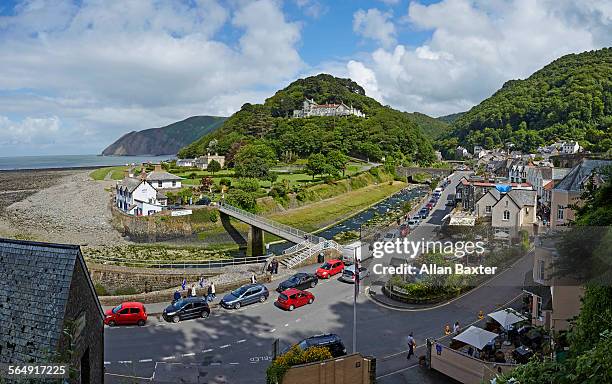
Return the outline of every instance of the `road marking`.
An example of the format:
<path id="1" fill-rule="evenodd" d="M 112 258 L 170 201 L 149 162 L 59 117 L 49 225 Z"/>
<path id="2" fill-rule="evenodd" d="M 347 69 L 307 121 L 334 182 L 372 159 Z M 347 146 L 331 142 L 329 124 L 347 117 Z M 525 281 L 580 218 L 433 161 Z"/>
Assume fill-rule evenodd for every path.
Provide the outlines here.
<path id="1" fill-rule="evenodd" d="M 174 356 L 169 356 L 167 357 L 163 357 L 162 360 L 169 360 L 177 358 Z"/>
<path id="2" fill-rule="evenodd" d="M 104 373 L 105 375 L 121 377 L 126 378 L 134 379 L 151 381 L 154 378 L 152 377 L 143 377 L 126 375 L 113 373 Z"/>
<path id="3" fill-rule="evenodd" d="M 382 379 L 382 378 L 397 374 L 402 372 L 419 366 L 419 364 L 418 363 L 411 366 L 392 372 L 376 377 L 377 380 Z"/>
<path id="4" fill-rule="evenodd" d="M 272 333 L 276 331 L 276 328 L 272 329 L 268 332 Z"/>
<path id="5" fill-rule="evenodd" d="M 105 360 L 104 365 L 108 365 L 112 363 L 107 361 L 106 361 Z"/>
<path id="6" fill-rule="evenodd" d="M 214 362 L 210 364 L 211 366 L 213 365 L 217 366 L 222 364 L 221 363 L 215 362 Z"/>
<path id="7" fill-rule="evenodd" d="M 290 325 L 287 323 L 283 325 L 286 327 L 287 327 Z"/>
<path id="8" fill-rule="evenodd" d="M 133 362 L 130 360 L 126 361 L 118 361 L 119 364 L 130 364 Z"/>
<path id="9" fill-rule="evenodd" d="M 233 362 L 228 364 L 232 365 L 237 365 L 240 363 L 236 362 Z"/>
<path id="10" fill-rule="evenodd" d="M 238 341 L 235 343 L 239 343 L 237 344 L 242 343 L 248 341 L 245 339 L 243 339 Z"/>
<path id="11" fill-rule="evenodd" d="M 226 344 L 226 345 L 221 346 L 218 348 L 223 349 L 231 346 L 229 345 L 231 344 Z"/>
<path id="12" fill-rule="evenodd" d="M 214 349 L 205 349 L 207 350 L 202 350 L 202 353 L 205 353 L 210 352 Z"/>
<path id="13" fill-rule="evenodd" d="M 142 359 L 138 361 L 142 363 L 145 362 L 152 362 L 152 359 Z"/>
<path id="14" fill-rule="evenodd" d="M 182 354 L 182 357 L 186 357 L 195 356 L 195 353 L 185 353 L 187 354 Z"/>

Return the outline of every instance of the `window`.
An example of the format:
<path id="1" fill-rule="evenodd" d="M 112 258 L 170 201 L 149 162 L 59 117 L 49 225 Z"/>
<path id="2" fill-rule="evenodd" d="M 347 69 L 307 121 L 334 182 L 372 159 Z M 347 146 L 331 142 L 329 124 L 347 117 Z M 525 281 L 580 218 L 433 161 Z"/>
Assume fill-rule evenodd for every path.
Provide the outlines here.
<path id="1" fill-rule="evenodd" d="M 529 208 L 526 208 L 526 215 L 529 215 Z"/>
<path id="2" fill-rule="evenodd" d="M 122 310 L 118 313 L 121 315 L 124 315 L 129 313 L 129 308 L 126 308 Z"/>
<path id="3" fill-rule="evenodd" d="M 545 269 L 545 265 L 544 260 L 539 260 L 538 263 L 538 279 L 542 281 L 544 280 Z"/>
<path id="4" fill-rule="evenodd" d="M 538 296 L 535 297 L 537 298 L 536 305 L 536 315 L 539 320 L 542 320 L 542 298 Z"/>
<path id="5" fill-rule="evenodd" d="M 503 213 L 503 220 L 506 221 L 510 220 L 510 212 L 507 210 L 506 209 Z"/>
<path id="6" fill-rule="evenodd" d="M 176 185 L 176 181 L 172 181 L 172 186 L 175 187 Z"/>
<path id="7" fill-rule="evenodd" d="M 158 181 L 158 187 L 162 187 L 163 184 L 162 181 Z"/>
<path id="8" fill-rule="evenodd" d="M 140 313 L 140 309 L 138 308 L 130 308 L 130 314 L 136 314 Z"/>
<path id="9" fill-rule="evenodd" d="M 557 214 L 557 219 L 559 220 L 563 220 L 564 218 L 564 211 L 565 207 L 559 204 Z"/>
<path id="10" fill-rule="evenodd" d="M 485 212 L 487 213 L 491 213 L 492 209 L 493 208 L 489 205 L 488 204 L 485 208 Z"/>

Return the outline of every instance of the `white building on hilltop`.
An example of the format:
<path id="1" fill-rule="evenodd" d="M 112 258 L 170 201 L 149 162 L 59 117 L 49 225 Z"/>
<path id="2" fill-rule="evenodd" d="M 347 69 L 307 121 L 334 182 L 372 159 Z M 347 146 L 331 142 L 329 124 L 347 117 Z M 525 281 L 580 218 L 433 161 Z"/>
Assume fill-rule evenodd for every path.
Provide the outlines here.
<path id="1" fill-rule="evenodd" d="M 303 104 L 303 108 L 300 110 L 293 110 L 293 117 L 297 118 L 319 116 L 350 116 L 365 117 L 365 114 L 361 111 L 351 106 L 350 107 L 343 103 L 337 104 L 317 104 L 313 99 L 306 99 Z"/>
<path id="2" fill-rule="evenodd" d="M 147 216 L 162 211 L 167 205 L 167 197 L 162 193 L 158 191 L 147 181 L 143 178 L 127 177 L 116 185 L 115 205 L 121 210 L 129 215 L 142 216 Z"/>

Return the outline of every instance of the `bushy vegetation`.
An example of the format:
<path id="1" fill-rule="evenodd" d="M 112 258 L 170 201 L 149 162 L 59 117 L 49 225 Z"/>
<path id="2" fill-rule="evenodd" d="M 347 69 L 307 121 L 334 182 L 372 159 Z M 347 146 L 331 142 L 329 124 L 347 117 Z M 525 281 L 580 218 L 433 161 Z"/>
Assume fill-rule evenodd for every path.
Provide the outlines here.
<path id="1" fill-rule="evenodd" d="M 274 359 L 267 369 L 267 384 L 280 384 L 284 375 L 292 366 L 309 363 L 331 359 L 332 356 L 328 348 L 322 347 L 310 347 L 305 350 L 300 349 L 298 346 L 293 346 L 290 350 Z"/>
<path id="2" fill-rule="evenodd" d="M 453 130 L 439 144 L 450 156 L 458 143 L 470 148 L 476 145 L 481 145 L 488 149 L 504 146 L 505 142 L 510 142 L 518 149 L 531 152 L 541 145 L 549 144 L 558 140 L 576 140 L 588 150 L 596 152 L 604 152 L 612 149 L 612 48 L 605 48 L 600 50 L 562 56 L 524 80 L 512 80 L 507 82 L 492 96 L 459 117 L 453 123 Z"/>
<path id="3" fill-rule="evenodd" d="M 382 105 L 375 100 L 366 96 L 363 88 L 349 79 L 341 79 L 325 74 L 321 74 L 296 81 L 266 100 L 264 104 L 246 104 L 226 121 L 220 129 L 196 141 L 179 152 L 179 157 L 192 157 L 205 153 L 211 140 L 217 140 L 217 148 L 219 152 L 226 155 L 228 163 L 232 163 L 242 147 L 253 141 L 265 142 L 275 153 L 276 158 L 285 157 L 294 158 L 296 156 L 305 158 L 315 153 L 326 154 L 333 150 L 338 150 L 343 153 L 372 160 L 379 160 L 387 154 L 398 153 L 406 160 L 425 164 L 434 160 L 431 142 L 408 115 Z M 290 118 L 294 109 L 300 109 L 305 98 L 312 98 L 318 103 L 338 103 L 343 102 L 359 109 L 366 114 L 368 118 L 348 117 L 330 117 Z"/>

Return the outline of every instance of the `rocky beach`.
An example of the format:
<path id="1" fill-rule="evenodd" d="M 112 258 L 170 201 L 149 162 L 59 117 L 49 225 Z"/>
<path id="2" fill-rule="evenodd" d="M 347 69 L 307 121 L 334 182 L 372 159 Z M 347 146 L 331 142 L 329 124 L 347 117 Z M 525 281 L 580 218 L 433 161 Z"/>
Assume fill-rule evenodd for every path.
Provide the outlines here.
<path id="1" fill-rule="evenodd" d="M 113 181 L 97 182 L 90 179 L 88 170 L 39 170 L 5 171 L 0 172 L 0 235 L 34 240 L 85 245 L 115 245 L 125 243 L 119 233 L 113 229 L 110 223 L 109 194 L 107 189 L 114 185 Z"/>

